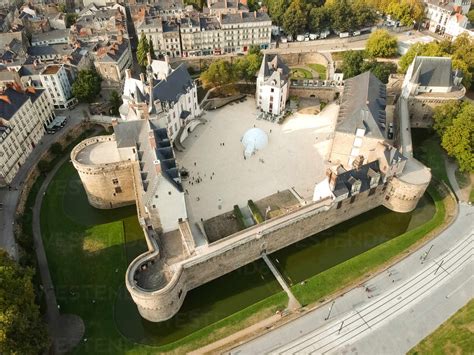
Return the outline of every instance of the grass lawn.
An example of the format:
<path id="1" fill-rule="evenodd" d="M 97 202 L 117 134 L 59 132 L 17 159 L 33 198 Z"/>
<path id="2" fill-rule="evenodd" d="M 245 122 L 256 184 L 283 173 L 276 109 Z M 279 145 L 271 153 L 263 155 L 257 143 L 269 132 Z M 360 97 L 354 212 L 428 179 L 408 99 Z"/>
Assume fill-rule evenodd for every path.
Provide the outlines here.
<path id="1" fill-rule="evenodd" d="M 474 203 L 474 188 L 472 188 L 470 192 L 469 201 L 469 202 Z"/>
<path id="2" fill-rule="evenodd" d="M 440 144 L 439 138 L 435 132 L 429 129 L 416 128 L 412 130 L 412 137 L 413 141 L 414 157 L 422 162 L 431 169 L 433 176 L 443 181 L 452 189 L 447 174 L 444 161 L 445 153 Z"/>
<path id="3" fill-rule="evenodd" d="M 294 293 L 301 304 L 306 305 L 313 303 L 350 284 L 364 275 L 374 270 L 406 250 L 424 237 L 430 232 L 443 223 L 446 213 L 445 205 L 442 198 L 438 192 L 434 187 L 430 186 L 428 190 L 436 206 L 436 212 L 432 219 L 426 223 L 391 240 L 377 246 L 359 255 L 310 278 L 303 284 L 299 283 L 291 287 Z"/>
<path id="4" fill-rule="evenodd" d="M 313 77 L 311 72 L 306 69 L 300 68 L 290 68 L 291 72 L 291 78 L 294 79 L 312 79 Z"/>
<path id="5" fill-rule="evenodd" d="M 438 355 L 449 354 L 474 354 L 474 300 L 472 300 L 452 316 L 437 329 L 408 352 L 409 355 L 422 354 Z"/>
<path id="6" fill-rule="evenodd" d="M 111 354 L 144 354 L 171 351 L 182 353 L 226 336 L 267 317 L 286 307 L 287 295 L 281 291 L 225 317 L 209 319 L 205 326 L 170 343 L 153 347 L 135 343 L 122 335 L 117 326 L 117 307 L 123 307 L 124 277 L 127 266 L 132 259 L 146 249 L 144 238 L 136 217 L 135 205 L 113 210 L 98 210 L 90 207 L 77 174 L 71 163 L 65 163 L 58 171 L 50 185 L 43 201 L 41 216 L 41 224 L 43 239 L 58 300 L 62 312 L 78 314 L 83 320 L 86 328 L 85 335 L 87 342 L 81 342 L 74 352 L 78 354 L 100 353 Z M 139 318 L 140 327 L 148 327 L 153 326 Z M 180 319 L 175 319 L 174 323 L 183 322 L 183 315 Z M 199 318 L 201 314 L 195 313 L 195 318 Z"/>
<path id="7" fill-rule="evenodd" d="M 322 80 L 326 80 L 327 75 L 326 74 L 326 68 L 324 65 L 318 64 L 307 64 L 307 66 L 319 73 L 319 79 Z"/>

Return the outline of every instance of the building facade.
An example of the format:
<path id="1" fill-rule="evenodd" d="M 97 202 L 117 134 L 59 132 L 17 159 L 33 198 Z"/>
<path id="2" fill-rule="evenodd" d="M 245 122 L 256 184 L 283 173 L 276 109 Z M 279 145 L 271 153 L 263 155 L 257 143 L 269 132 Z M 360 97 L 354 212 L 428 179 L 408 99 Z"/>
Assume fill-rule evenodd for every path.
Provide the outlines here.
<path id="1" fill-rule="evenodd" d="M 456 0 L 452 1 L 444 0 L 439 1 L 437 0 L 424 0 L 425 4 L 425 10 L 426 26 L 428 30 L 435 33 L 453 35 L 451 32 L 460 31 L 460 28 L 464 28 L 467 26 L 467 22 L 461 21 L 455 16 L 462 15 L 466 15 L 469 11 L 471 4 L 470 0 Z"/>
<path id="2" fill-rule="evenodd" d="M 40 79 L 43 87 L 46 91 L 51 102 L 56 109 L 65 109 L 77 104 L 77 99 L 72 96 L 72 84 L 75 78 L 75 72 L 73 68 L 68 68 L 62 64 L 53 64 L 45 67 L 40 73 Z"/>
<path id="3" fill-rule="evenodd" d="M 263 58 L 260 70 L 257 77 L 256 86 L 256 99 L 257 107 L 263 112 L 272 115 L 279 116 L 284 112 L 289 95 L 289 69 L 277 55 L 269 55 L 265 54 Z"/>
<path id="4" fill-rule="evenodd" d="M 47 93 L 43 90 L 30 87 L 23 88 L 19 82 L 14 81 L 9 83 L 2 83 L 0 90 L 0 186 L 5 186 L 11 183 L 18 170 L 41 139 L 45 132 L 45 125 L 51 122 L 54 118 L 53 106 L 49 100 Z"/>

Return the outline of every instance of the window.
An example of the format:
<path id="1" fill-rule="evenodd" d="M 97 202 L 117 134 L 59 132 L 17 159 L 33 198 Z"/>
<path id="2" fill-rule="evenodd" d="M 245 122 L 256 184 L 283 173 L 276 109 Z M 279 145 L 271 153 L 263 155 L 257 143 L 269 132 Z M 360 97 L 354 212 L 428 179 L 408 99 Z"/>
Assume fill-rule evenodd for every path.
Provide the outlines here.
<path id="1" fill-rule="evenodd" d="M 112 180 L 113 184 L 118 184 L 119 182 L 117 178 L 115 178 Z"/>
<path id="2" fill-rule="evenodd" d="M 342 201 L 339 201 L 337 205 L 337 209 L 340 209 L 342 205 Z"/>
<path id="3" fill-rule="evenodd" d="M 273 93 L 274 92 L 274 88 L 271 88 L 271 92 Z"/>
<path id="4" fill-rule="evenodd" d="M 122 191 L 121 187 L 117 186 L 116 188 L 115 186 L 115 193 L 122 193 Z"/>
<path id="5" fill-rule="evenodd" d="M 376 188 L 376 187 L 372 188 L 371 188 L 369 192 L 368 196 L 371 196 L 375 194 Z"/>
<path id="6" fill-rule="evenodd" d="M 388 194 L 386 197 L 385 195 L 385 200 L 388 201 L 389 201 L 390 197 Z"/>
<path id="7" fill-rule="evenodd" d="M 350 200 L 351 205 L 356 199 L 356 196 L 352 196 Z"/>

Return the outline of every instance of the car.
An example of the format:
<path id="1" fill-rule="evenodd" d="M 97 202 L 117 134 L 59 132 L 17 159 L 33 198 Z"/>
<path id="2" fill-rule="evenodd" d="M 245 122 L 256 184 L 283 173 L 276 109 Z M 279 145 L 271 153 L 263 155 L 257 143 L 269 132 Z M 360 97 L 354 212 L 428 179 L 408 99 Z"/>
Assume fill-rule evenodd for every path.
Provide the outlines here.
<path id="1" fill-rule="evenodd" d="M 318 39 L 318 35 L 316 34 L 310 34 L 309 36 L 310 40 L 314 40 Z"/>
<path id="2" fill-rule="evenodd" d="M 303 35 L 298 35 L 296 38 L 297 41 L 299 42 L 303 42 L 305 40 L 305 36 Z"/>

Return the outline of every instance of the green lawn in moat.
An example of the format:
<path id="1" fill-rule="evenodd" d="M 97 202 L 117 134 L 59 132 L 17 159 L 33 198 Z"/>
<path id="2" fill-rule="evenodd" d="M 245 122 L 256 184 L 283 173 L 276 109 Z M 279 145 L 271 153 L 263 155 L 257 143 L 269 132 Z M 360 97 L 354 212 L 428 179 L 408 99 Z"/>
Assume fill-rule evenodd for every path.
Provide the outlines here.
<path id="1" fill-rule="evenodd" d="M 326 68 L 324 65 L 320 64 L 307 64 L 308 67 L 316 71 L 319 75 L 319 80 L 326 80 L 327 77 L 326 72 Z"/>

